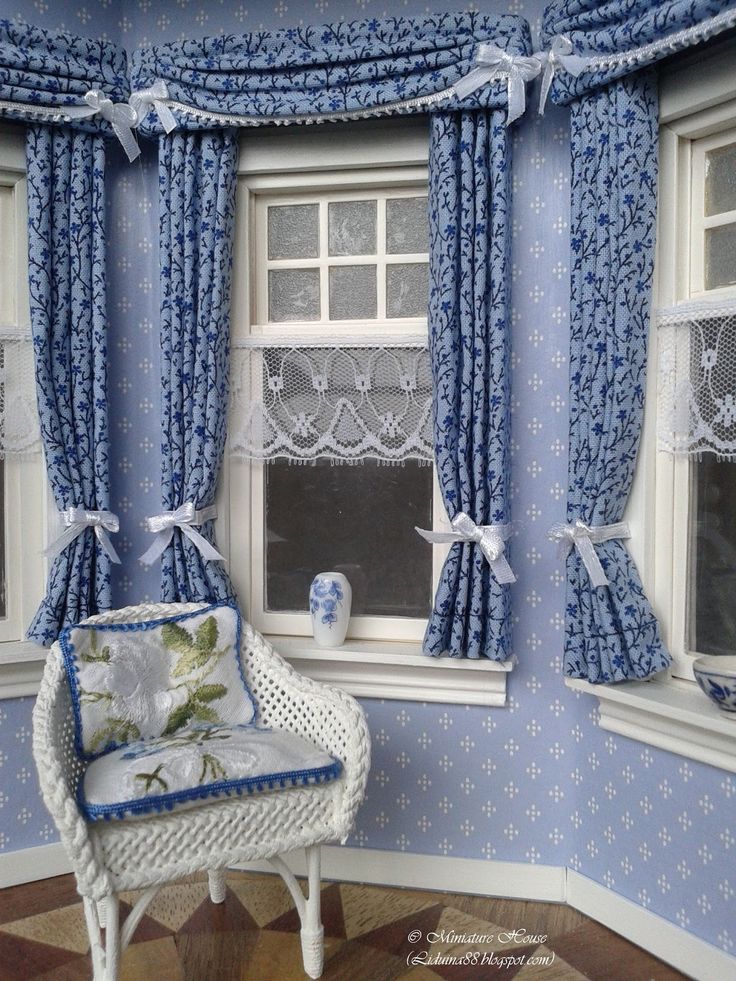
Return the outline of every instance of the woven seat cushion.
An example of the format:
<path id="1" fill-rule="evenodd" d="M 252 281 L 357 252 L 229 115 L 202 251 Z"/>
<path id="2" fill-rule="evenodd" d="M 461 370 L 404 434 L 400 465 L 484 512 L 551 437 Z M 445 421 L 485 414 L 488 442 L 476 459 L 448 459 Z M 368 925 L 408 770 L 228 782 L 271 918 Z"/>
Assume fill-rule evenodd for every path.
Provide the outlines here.
<path id="1" fill-rule="evenodd" d="M 76 750 L 81 759 L 88 760 L 139 740 L 170 736 L 191 723 L 246 725 L 255 720 L 255 703 L 244 681 L 239 653 L 241 627 L 240 614 L 232 603 L 224 602 L 190 613 L 142 622 L 78 625 L 64 629 L 59 639 L 71 693 L 75 722 Z"/>
<path id="2" fill-rule="evenodd" d="M 210 798 L 277 791 L 289 787 L 324 783 L 339 777 L 342 764 L 313 743 L 293 733 L 250 725 L 223 726 L 196 724 L 185 727 L 174 735 L 141 741 L 115 750 L 90 762 L 80 786 L 79 805 L 89 820 L 138 817 L 198 805 Z"/>

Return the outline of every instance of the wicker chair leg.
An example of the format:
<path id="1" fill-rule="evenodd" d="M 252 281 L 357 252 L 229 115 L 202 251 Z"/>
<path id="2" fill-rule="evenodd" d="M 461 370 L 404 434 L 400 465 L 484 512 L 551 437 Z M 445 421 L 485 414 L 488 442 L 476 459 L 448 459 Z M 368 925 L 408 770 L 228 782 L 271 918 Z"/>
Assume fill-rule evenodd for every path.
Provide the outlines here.
<path id="1" fill-rule="evenodd" d="M 85 917 L 89 936 L 93 975 L 93 981 L 105 981 L 105 953 L 102 941 L 99 915 L 100 907 L 104 906 L 104 902 L 99 904 L 85 897 L 83 901 Z"/>
<path id="2" fill-rule="evenodd" d="M 314 845 L 306 848 L 308 883 L 308 895 L 301 920 L 301 941 L 304 969 L 311 978 L 316 979 L 320 977 L 323 971 L 324 949 L 324 930 L 321 922 L 320 889 L 321 882 L 320 859 L 320 845 Z"/>
<path id="3" fill-rule="evenodd" d="M 97 917 L 99 924 L 100 928 L 104 928 L 106 925 L 106 900 L 102 900 L 96 904 Z"/>
<path id="4" fill-rule="evenodd" d="M 104 981 L 118 981 L 119 975 L 121 950 L 119 924 L 119 901 L 117 896 L 113 894 L 107 897 L 106 904 L 105 925 L 105 968 Z"/>
<path id="5" fill-rule="evenodd" d="M 208 873 L 209 883 L 209 888 L 211 901 L 215 904 L 219 904 L 224 903 L 226 896 L 226 877 L 225 870 L 213 870 Z"/>

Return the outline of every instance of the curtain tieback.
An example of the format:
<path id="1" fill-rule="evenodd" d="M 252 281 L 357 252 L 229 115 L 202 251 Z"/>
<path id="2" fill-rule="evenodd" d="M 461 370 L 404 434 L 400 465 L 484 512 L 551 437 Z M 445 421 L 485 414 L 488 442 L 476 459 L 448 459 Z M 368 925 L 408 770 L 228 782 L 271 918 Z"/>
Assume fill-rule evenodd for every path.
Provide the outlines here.
<path id="1" fill-rule="evenodd" d="M 64 511 L 60 511 L 59 515 L 63 522 L 66 530 L 44 550 L 43 554 L 50 558 L 54 558 L 70 545 L 81 534 L 89 527 L 93 528 L 100 545 L 113 563 L 120 564 L 120 559 L 107 533 L 115 533 L 119 532 L 119 521 L 118 516 L 111 512 L 102 510 L 87 510 L 77 507 L 71 507 Z"/>
<path id="2" fill-rule="evenodd" d="M 573 547 L 577 550 L 594 587 L 610 585 L 594 546 L 612 539 L 627 539 L 631 537 L 630 529 L 627 522 L 619 522 L 615 524 L 591 527 L 579 519 L 570 524 L 554 524 L 547 533 L 550 540 L 557 542 L 561 560 L 565 560 Z"/>
<path id="3" fill-rule="evenodd" d="M 543 115 L 551 86 L 556 72 L 561 68 L 574 77 L 577 77 L 590 66 L 590 59 L 573 54 L 573 46 L 571 40 L 562 34 L 553 38 L 550 49 L 536 53 L 535 57 L 539 59 L 543 71 L 539 107 L 539 114 Z"/>
<path id="4" fill-rule="evenodd" d="M 437 532 L 415 528 L 419 535 L 430 543 L 448 543 L 471 542 L 477 543 L 490 566 L 496 580 L 500 585 L 515 582 L 516 578 L 505 556 L 505 543 L 511 533 L 511 526 L 507 524 L 477 525 L 465 512 L 458 512 L 451 522 L 453 532 Z"/>
<path id="5" fill-rule="evenodd" d="M 162 79 L 157 79 L 150 87 L 137 90 L 131 93 L 129 100 L 130 105 L 136 113 L 136 128 L 143 122 L 151 107 L 155 109 L 161 124 L 167 134 L 174 130 L 177 125 L 175 117 L 167 104 L 169 97 L 167 85 Z"/>
<path id="6" fill-rule="evenodd" d="M 454 85 L 454 95 L 462 101 L 478 89 L 488 84 L 500 72 L 507 73 L 508 110 L 507 115 L 507 125 L 523 115 L 526 107 L 526 82 L 538 76 L 542 68 L 541 60 L 536 56 L 527 57 L 511 55 L 499 47 L 483 42 L 477 49 L 475 59 L 476 67 Z"/>
<path id="7" fill-rule="evenodd" d="M 175 510 L 158 514 L 145 519 L 146 529 L 157 535 L 152 544 L 139 560 L 143 565 L 150 565 L 160 557 L 172 540 L 175 527 L 179 529 L 192 543 L 206 561 L 224 561 L 224 556 L 194 528 L 216 518 L 217 511 L 214 505 L 198 510 L 192 502 L 187 502 Z"/>
<path id="8" fill-rule="evenodd" d="M 77 106 L 63 107 L 63 113 L 71 118 L 88 118 L 99 114 L 111 124 L 113 131 L 121 144 L 130 162 L 136 159 L 141 152 L 132 130 L 137 124 L 137 115 L 135 109 L 127 103 L 114 103 L 99 90 L 89 90 L 84 97 L 87 106 Z"/>

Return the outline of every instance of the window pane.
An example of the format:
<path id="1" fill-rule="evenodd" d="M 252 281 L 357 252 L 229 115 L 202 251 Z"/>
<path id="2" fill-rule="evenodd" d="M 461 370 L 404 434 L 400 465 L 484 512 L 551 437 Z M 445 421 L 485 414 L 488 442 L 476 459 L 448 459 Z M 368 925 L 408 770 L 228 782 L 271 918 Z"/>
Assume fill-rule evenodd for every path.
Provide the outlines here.
<path id="1" fill-rule="evenodd" d="M 402 264 L 388 264 L 386 268 L 387 282 L 387 318 L 426 317 L 429 292 L 428 264 L 424 263 Z"/>
<path id="2" fill-rule="evenodd" d="M 321 312 L 320 307 L 320 274 L 318 269 L 269 270 L 269 321 L 274 322 L 319 320 Z"/>
<path id="3" fill-rule="evenodd" d="M 330 202 L 328 208 L 329 242 L 329 254 L 333 256 L 372 255 L 376 253 L 376 223 L 377 205 L 375 200 L 371 201 L 358 201 Z"/>
<path id="4" fill-rule="evenodd" d="M 705 158 L 705 214 L 709 216 L 736 209 L 736 143 L 707 152 Z"/>
<path id="5" fill-rule="evenodd" d="M 297 205 L 268 206 L 268 259 L 316 258 L 319 254 L 319 204 L 314 204 Z"/>
<path id="6" fill-rule="evenodd" d="M 705 237 L 705 271 L 706 289 L 714 289 L 736 283 L 736 223 L 706 230 Z"/>
<path id="7" fill-rule="evenodd" d="M 427 197 L 407 198 L 388 199 L 386 203 L 386 250 L 389 254 L 428 253 L 428 232 Z"/>
<path id="8" fill-rule="evenodd" d="M 376 265 L 347 265 L 330 267 L 329 272 L 329 314 L 331 320 L 375 319 L 377 312 Z"/>
<path id="9" fill-rule="evenodd" d="M 694 570 L 689 607 L 691 614 L 689 648 L 700 653 L 731 655 L 736 652 L 736 463 L 719 460 L 714 454 L 706 453 L 698 460 L 693 461 L 693 488 L 695 492 L 695 512 L 692 520 L 691 539 L 692 558 L 690 567 Z"/>
<path id="10" fill-rule="evenodd" d="M 332 570 L 344 573 L 353 588 L 353 615 L 427 618 L 431 609 L 432 551 L 414 531 L 415 526 L 431 528 L 432 467 L 408 460 L 403 466 L 388 466 L 369 459 L 358 465 L 334 465 L 328 460 L 317 460 L 315 465 L 298 465 L 276 460 L 265 465 L 266 584 L 265 607 L 272 611 L 308 611 L 308 588 L 316 572 Z"/>

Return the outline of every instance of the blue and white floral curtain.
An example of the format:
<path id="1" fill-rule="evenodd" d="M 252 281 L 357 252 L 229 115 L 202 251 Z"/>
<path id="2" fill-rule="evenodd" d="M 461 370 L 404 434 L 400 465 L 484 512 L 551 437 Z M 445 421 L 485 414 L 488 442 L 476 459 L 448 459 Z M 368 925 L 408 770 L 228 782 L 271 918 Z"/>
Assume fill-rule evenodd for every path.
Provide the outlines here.
<path id="1" fill-rule="evenodd" d="M 145 49 L 133 55 L 133 88 L 157 90 L 181 129 L 192 131 L 261 125 L 271 122 L 304 123 L 385 114 L 429 111 L 433 115 L 430 172 L 432 217 L 430 334 L 435 380 L 435 436 L 438 471 L 449 518 L 464 513 L 474 525 L 505 525 L 508 512 L 508 316 L 507 265 L 509 170 L 505 108 L 511 86 L 508 63 L 460 98 L 453 86 L 473 71 L 482 44 L 522 58 L 531 52 L 529 29 L 523 18 L 463 13 L 413 19 L 395 18 L 176 43 Z M 509 588 L 498 583 L 478 538 L 454 545 L 444 570 L 425 643 L 426 653 L 504 659 L 509 656 Z M 169 290 L 169 255 L 180 256 L 201 233 L 202 219 L 197 200 L 206 185 L 184 177 L 173 198 L 170 143 L 161 140 L 162 215 L 170 207 L 179 216 L 175 230 L 162 223 L 162 272 L 165 291 Z M 193 329 L 197 314 L 179 306 L 206 302 L 206 280 L 201 276 L 199 293 L 171 289 L 162 316 L 163 357 L 197 332 L 214 331 L 205 320 Z M 227 580 L 209 581 L 216 562 L 199 562 L 189 541 L 178 544 L 195 562 L 195 581 L 188 581 L 184 559 L 164 563 L 164 595 L 168 598 L 205 598 L 200 589 L 228 589 Z M 176 411 L 167 413 L 167 383 L 172 394 L 205 375 L 206 361 L 195 356 L 190 377 L 172 370 L 170 383 L 164 378 L 164 439 L 173 423 L 174 443 L 179 439 Z M 187 499 L 187 466 L 164 461 L 164 506 L 169 513 Z M 184 418 L 182 453 L 187 451 L 186 435 L 195 429 L 202 411 L 186 400 L 177 404 Z M 165 123 L 154 105 L 142 129 L 160 134 Z M 214 494 L 220 450 L 211 453 L 207 494 Z M 223 299 L 229 279 L 222 267 L 212 279 Z M 216 165 L 210 180 L 216 181 L 235 156 Z M 230 232 L 218 212 L 211 226 Z M 227 321 L 223 302 L 216 331 Z M 175 138 L 195 145 L 192 134 Z M 198 511 L 206 502 L 203 496 L 195 502 Z"/>
<path id="2" fill-rule="evenodd" d="M 570 40 L 573 52 L 590 60 L 588 68 L 576 76 L 558 70 L 552 88 L 553 101 L 571 104 L 571 255 L 570 431 L 567 544 L 577 546 L 568 550 L 565 674 L 603 684 L 648 677 L 664 669 L 672 660 L 663 645 L 656 617 L 642 589 L 640 577 L 624 543 L 627 532 L 620 524 L 633 480 L 643 416 L 647 348 L 656 233 L 658 106 L 656 75 L 646 66 L 732 26 L 736 3 L 699 0 L 664 2 L 611 0 L 602 4 L 591 0 L 560 0 L 546 8 L 542 42 L 549 47 L 560 34 Z M 595 585 L 595 549 L 607 583 Z"/>
<path id="3" fill-rule="evenodd" d="M 28 638 L 44 645 L 53 642 L 63 626 L 110 607 L 110 563 L 116 556 L 108 534 L 118 523 L 109 510 L 105 239 L 105 138 L 114 132 L 110 121 L 83 99 L 90 90 L 102 91 L 114 101 L 126 100 L 128 89 L 126 53 L 112 44 L 59 32 L 48 32 L 17 21 L 0 21 L 0 116 L 27 123 L 27 144 L 30 307 L 40 425 L 48 476 L 56 505 L 66 519 L 67 529 L 51 548 L 52 562 L 44 598 L 27 632 Z"/>
<path id="4" fill-rule="evenodd" d="M 510 161 L 504 110 L 436 113 L 431 118 L 430 168 L 430 276 L 429 331 L 434 383 L 435 452 L 438 480 L 448 517 L 466 513 L 477 526 L 504 525 L 509 521 L 510 419 L 508 228 L 510 197 Z M 511 656 L 510 587 L 499 582 L 479 545 L 468 541 L 453 544 L 443 569 L 423 645 L 426 654 L 504 660 Z"/>
<path id="5" fill-rule="evenodd" d="M 162 505 L 169 515 L 188 505 L 197 516 L 192 523 L 170 524 L 170 539 L 163 553 L 161 571 L 162 598 L 166 601 L 218 600 L 233 596 L 233 588 L 222 562 L 214 558 L 214 521 L 207 510 L 213 507 L 226 439 L 229 367 L 229 315 L 237 141 L 232 129 L 218 132 L 177 133 L 159 138 L 162 388 Z"/>
<path id="6" fill-rule="evenodd" d="M 441 101 L 443 109 L 497 105 L 500 98 L 505 98 L 506 79 L 483 85 L 469 98 L 461 101 L 450 89 L 473 69 L 480 44 L 488 43 L 516 55 L 528 55 L 531 49 L 528 23 L 523 18 L 475 13 L 446 13 L 417 18 L 396 17 L 215 37 L 163 44 L 137 50 L 131 55 L 133 89 L 144 89 L 163 81 L 170 107 L 180 126 L 190 129 L 228 126 L 227 116 L 241 117 L 234 125 L 264 125 L 272 119 L 293 123 L 398 112 L 421 112 Z M 153 109 L 141 128 L 145 132 L 161 133 L 161 121 Z"/>
<path id="7" fill-rule="evenodd" d="M 68 128 L 30 125 L 27 136 L 30 301 L 41 433 L 49 481 L 58 511 L 109 512 L 109 482 L 107 399 L 107 328 L 105 282 L 105 137 Z M 90 523 L 54 557 L 44 598 L 27 632 L 28 638 L 46 646 L 56 640 L 61 628 L 110 607 L 110 556 Z"/>

